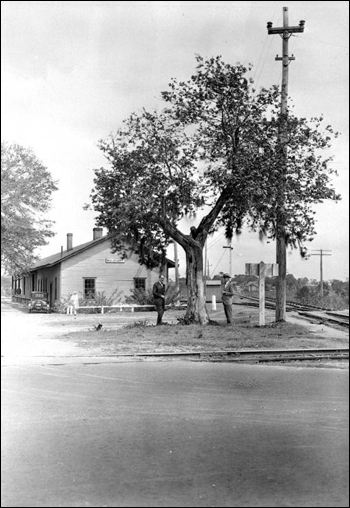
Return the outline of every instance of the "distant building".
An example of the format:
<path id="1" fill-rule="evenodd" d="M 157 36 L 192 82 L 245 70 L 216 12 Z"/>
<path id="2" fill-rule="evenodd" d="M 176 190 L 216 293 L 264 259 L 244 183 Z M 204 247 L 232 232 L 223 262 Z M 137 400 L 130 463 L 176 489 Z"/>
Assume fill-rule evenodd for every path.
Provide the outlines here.
<path id="1" fill-rule="evenodd" d="M 119 255 L 111 253 L 110 236 L 102 236 L 103 228 L 93 228 L 93 240 L 73 248 L 73 237 L 72 233 L 67 233 L 67 249 L 58 253 L 45 258 L 35 264 L 30 270 L 28 275 L 12 280 L 13 300 L 25 303 L 30 297 L 31 291 L 42 291 L 48 293 L 50 307 L 75 291 L 83 298 L 93 298 L 97 293 L 102 292 L 109 298 L 116 289 L 123 292 L 122 299 L 130 295 L 130 291 L 134 289 L 150 289 L 159 277 L 159 272 L 162 271 L 168 280 L 169 269 L 175 267 L 175 263 L 169 259 L 166 259 L 166 264 L 162 267 L 151 269 L 139 264 L 137 255 L 133 253 L 123 260 Z"/>
<path id="2" fill-rule="evenodd" d="M 210 302 L 212 301 L 212 297 L 215 296 L 216 302 L 219 302 L 218 303 L 222 302 L 222 282 L 221 280 L 217 280 L 213 279 L 215 280 L 207 280 L 206 283 L 206 302 Z"/>
<path id="3" fill-rule="evenodd" d="M 255 292 L 259 291 L 259 282 L 255 281 L 249 281 L 251 282 L 247 282 L 245 285 L 249 292 Z"/>

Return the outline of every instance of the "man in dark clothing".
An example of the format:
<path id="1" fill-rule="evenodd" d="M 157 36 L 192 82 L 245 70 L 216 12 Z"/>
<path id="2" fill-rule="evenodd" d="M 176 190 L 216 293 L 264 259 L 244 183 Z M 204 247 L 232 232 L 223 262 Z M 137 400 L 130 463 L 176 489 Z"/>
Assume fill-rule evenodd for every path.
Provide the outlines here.
<path id="1" fill-rule="evenodd" d="M 232 324 L 232 311 L 233 297 L 235 293 L 235 288 L 233 283 L 232 283 L 230 275 L 226 272 L 223 276 L 223 282 L 222 301 L 224 308 L 227 324 Z"/>
<path id="2" fill-rule="evenodd" d="M 153 292 L 154 302 L 158 314 L 157 319 L 157 325 L 161 325 L 162 323 L 162 318 L 164 313 L 165 307 L 165 278 L 163 274 L 160 274 L 159 279 L 159 281 L 154 284 L 153 287 Z"/>

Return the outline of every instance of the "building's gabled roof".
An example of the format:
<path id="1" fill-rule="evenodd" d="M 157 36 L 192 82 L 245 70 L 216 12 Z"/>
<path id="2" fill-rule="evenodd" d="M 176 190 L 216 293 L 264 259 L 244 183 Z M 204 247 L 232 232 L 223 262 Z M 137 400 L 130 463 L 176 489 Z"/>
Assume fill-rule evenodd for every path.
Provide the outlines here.
<path id="1" fill-rule="evenodd" d="M 89 248 L 94 245 L 96 245 L 108 239 L 108 236 L 105 236 L 79 245 L 69 250 L 62 251 L 58 253 L 44 258 L 33 265 L 30 271 L 34 271 L 40 268 L 49 267 L 61 262 Z"/>
<path id="2" fill-rule="evenodd" d="M 248 281 L 250 282 L 246 282 L 245 285 L 248 286 L 253 286 L 257 287 L 259 286 L 259 282 L 257 281 Z"/>
<path id="3" fill-rule="evenodd" d="M 33 265 L 33 266 L 30 270 L 31 272 L 39 269 L 53 266 L 78 254 L 90 248 L 91 247 L 110 239 L 110 235 L 106 235 L 106 236 L 81 244 L 67 251 L 67 250 L 52 255 L 44 258 Z M 175 267 L 175 263 L 170 259 L 166 258 L 169 267 Z"/>
<path id="4" fill-rule="evenodd" d="M 207 280 L 206 283 L 207 286 L 221 286 L 221 280 L 215 279 L 211 280 Z"/>

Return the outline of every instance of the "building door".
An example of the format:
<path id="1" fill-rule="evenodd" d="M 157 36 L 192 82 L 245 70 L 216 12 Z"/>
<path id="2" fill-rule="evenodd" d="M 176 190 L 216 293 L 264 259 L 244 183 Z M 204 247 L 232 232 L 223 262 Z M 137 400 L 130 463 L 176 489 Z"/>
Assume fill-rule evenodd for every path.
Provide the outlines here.
<path id="1" fill-rule="evenodd" d="M 50 310 L 52 306 L 52 299 L 53 289 L 53 285 L 51 281 L 49 284 L 49 300 Z"/>

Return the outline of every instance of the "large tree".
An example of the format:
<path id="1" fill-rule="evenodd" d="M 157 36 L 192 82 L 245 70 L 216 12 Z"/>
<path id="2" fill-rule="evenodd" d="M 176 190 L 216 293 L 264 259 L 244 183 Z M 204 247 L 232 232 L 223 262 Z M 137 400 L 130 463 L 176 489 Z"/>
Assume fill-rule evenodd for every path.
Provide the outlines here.
<path id="1" fill-rule="evenodd" d="M 170 239 L 176 241 L 186 252 L 186 275 L 188 290 L 187 320 L 208 324 L 209 319 L 205 304 L 203 278 L 203 250 L 207 236 L 224 225 L 228 239 L 240 232 L 244 223 L 273 239 L 276 233 L 276 209 L 281 207 L 281 176 L 283 173 L 283 217 L 287 244 L 302 247 L 304 240 L 310 240 L 315 232 L 312 203 L 339 198 L 329 184 L 330 159 L 322 159 L 319 152 L 329 147 L 332 131 L 330 126 L 326 127 L 326 135 L 319 130 L 321 119 L 314 119 L 314 126 L 290 113 L 284 123 L 285 140 L 289 140 L 291 148 L 286 165 L 285 150 L 280 141 L 280 93 L 277 86 L 256 93 L 247 74 L 250 69 L 240 64 L 233 66 L 224 63 L 220 56 L 206 61 L 197 55 L 197 72 L 186 82 L 171 81 L 168 91 L 161 93 L 168 106 L 162 111 L 133 113 L 116 133 L 98 144 L 109 162 L 109 167 L 95 170 L 95 186 L 91 195 L 93 206 L 98 213 L 97 222 L 114 234 L 112 241 L 113 248 L 122 251 L 126 241 L 139 253 L 141 263 L 153 266 L 160 263 Z M 183 232 L 178 225 L 184 216 L 193 217 L 201 208 L 203 216 L 198 226 Z"/>
<path id="2" fill-rule="evenodd" d="M 36 248 L 47 244 L 47 239 L 54 235 L 51 229 L 53 222 L 45 219 L 45 214 L 50 207 L 51 196 L 53 191 L 57 190 L 56 184 L 47 169 L 35 155 L 31 149 L 15 144 L 11 144 L 1 141 L 1 148 L 1 256 L 2 266 L 8 273 L 17 274 L 22 274 L 38 259 L 34 252 Z"/>

